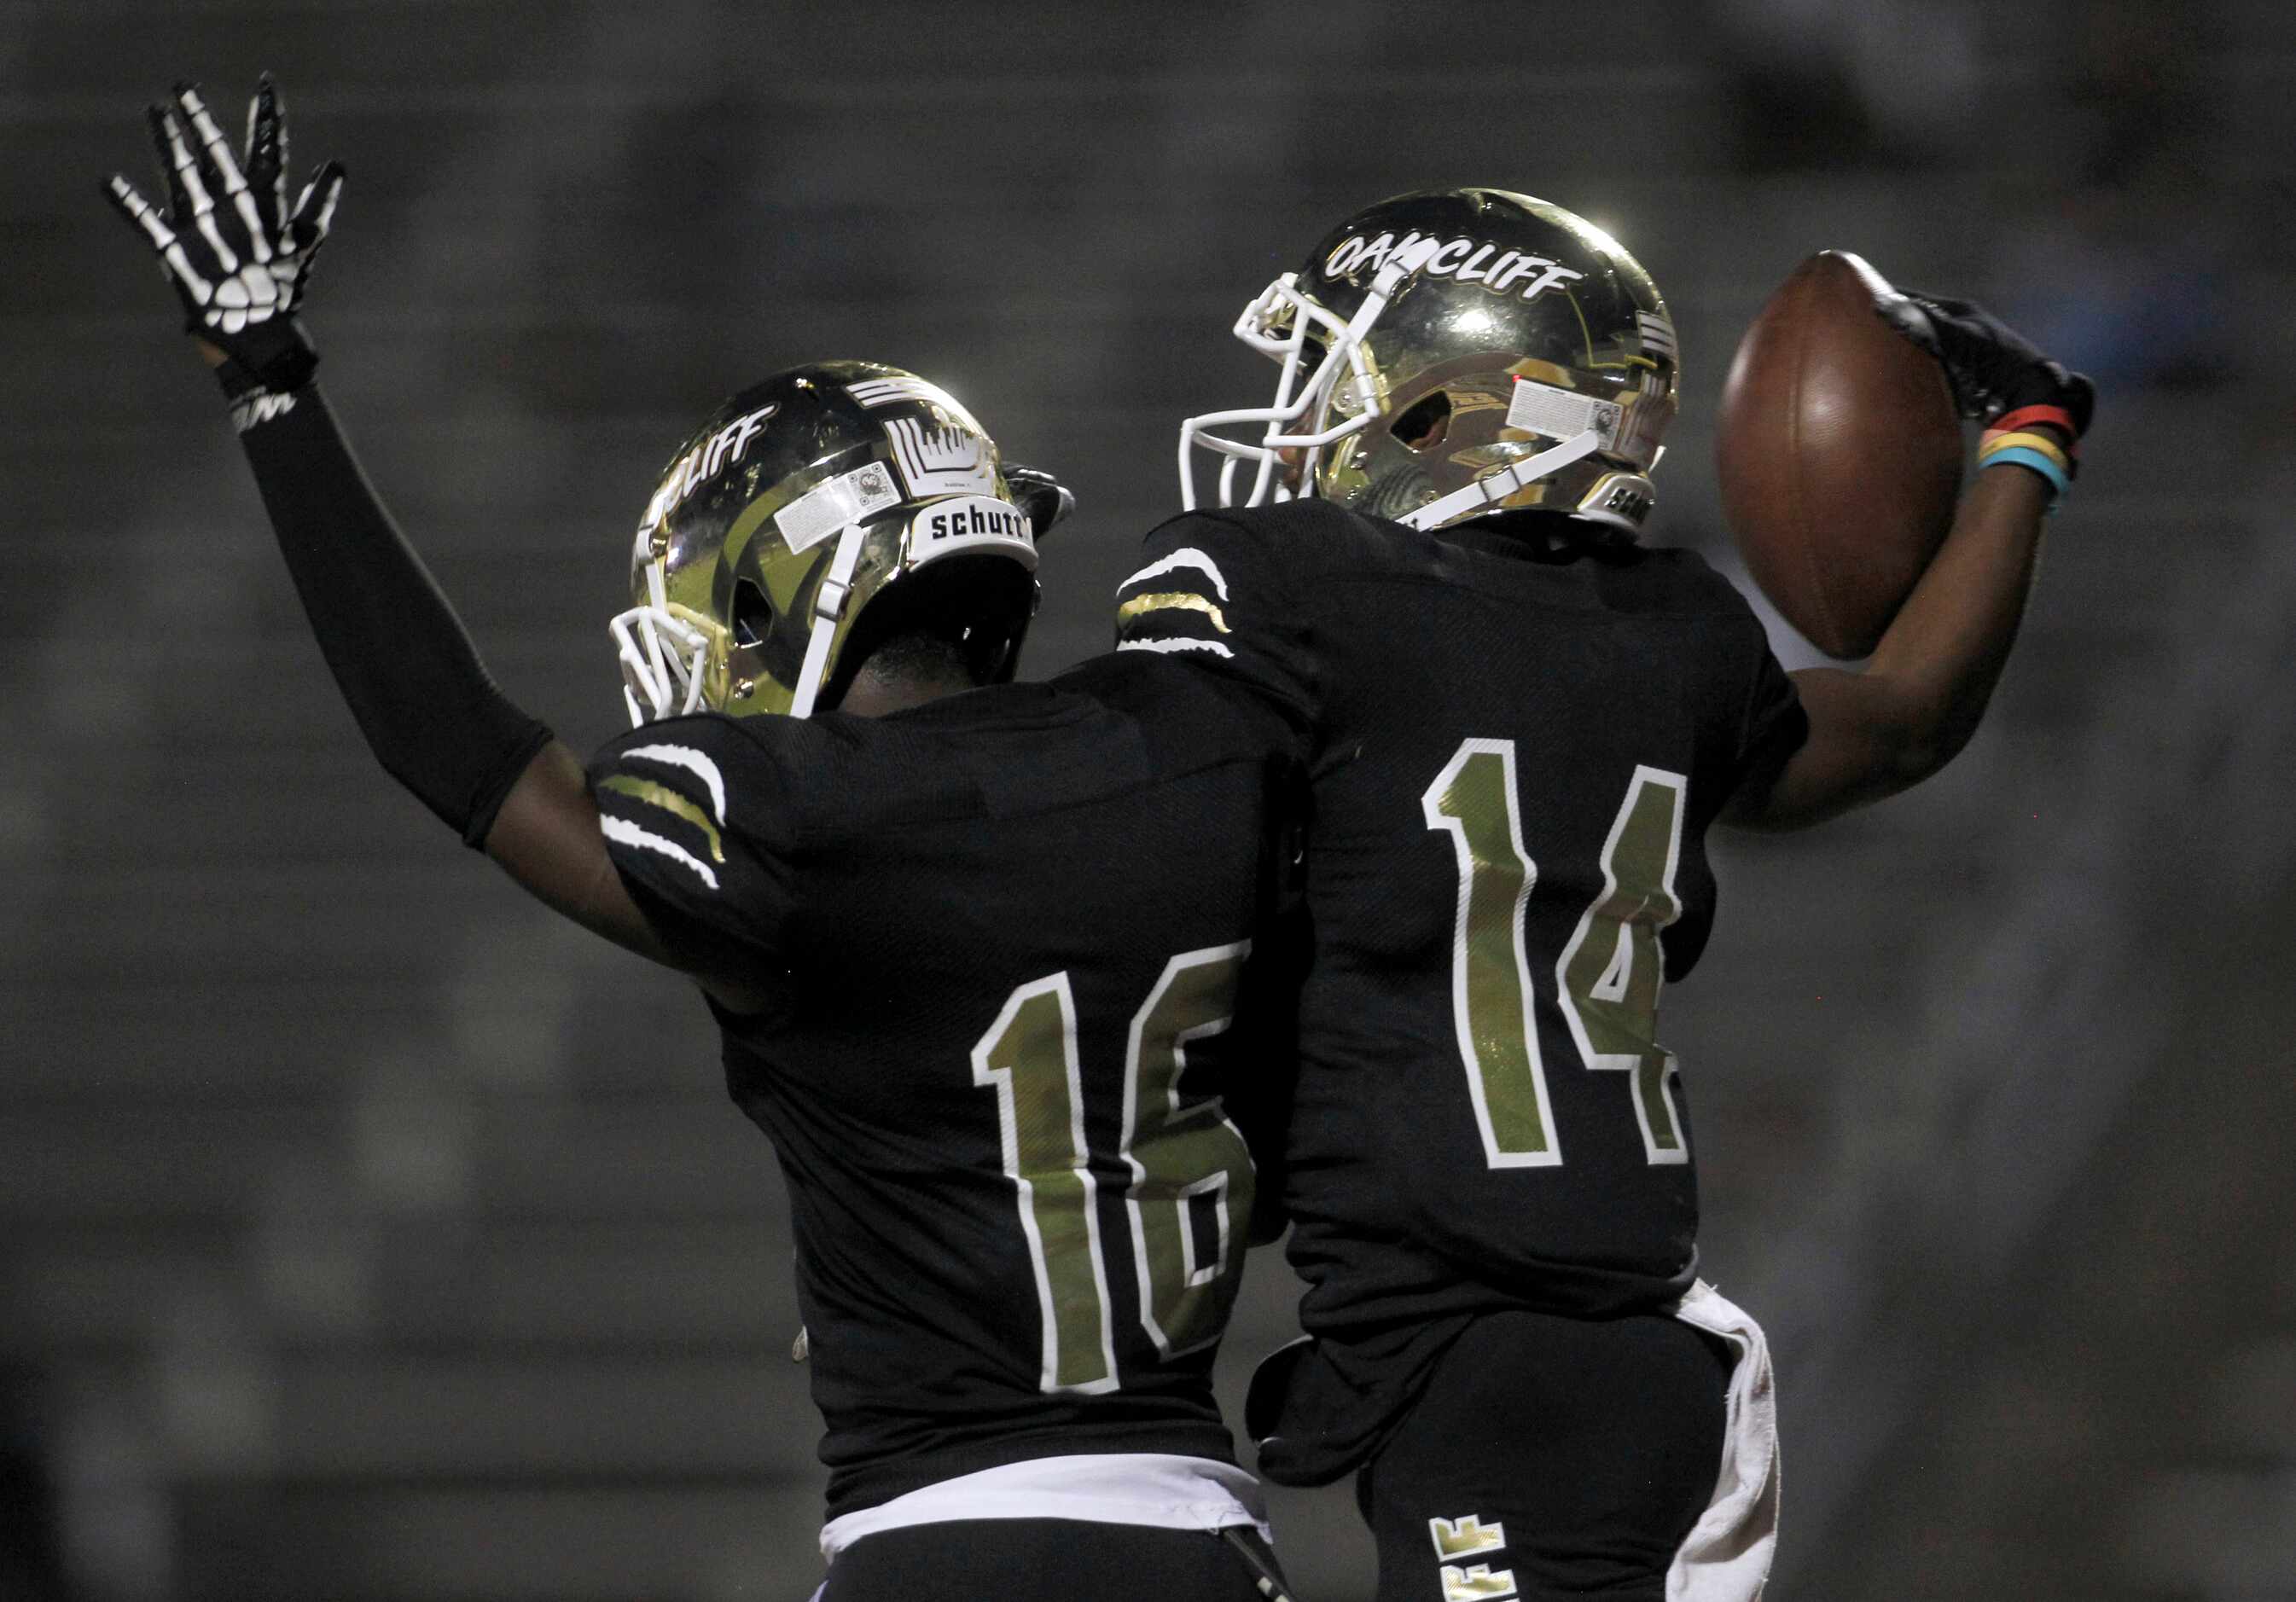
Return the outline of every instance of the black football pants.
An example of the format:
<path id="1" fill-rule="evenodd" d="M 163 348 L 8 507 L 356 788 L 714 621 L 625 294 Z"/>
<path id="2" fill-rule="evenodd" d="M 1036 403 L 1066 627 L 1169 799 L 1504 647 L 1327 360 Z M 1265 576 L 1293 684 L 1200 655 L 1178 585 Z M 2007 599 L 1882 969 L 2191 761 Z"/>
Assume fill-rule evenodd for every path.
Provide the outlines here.
<path id="1" fill-rule="evenodd" d="M 1449 1597 L 1597 1598 L 1663 1602 L 1667 1574 L 1680 1544 L 1712 1500 L 1719 1477 L 1726 1432 L 1726 1391 L 1735 1357 L 1729 1346 L 1673 1318 L 1647 1315 L 1600 1321 L 1507 1312 L 1479 1317 L 1438 1361 L 1421 1396 L 1357 1480 L 1358 1501 L 1378 1542 L 1380 1602 L 1442 1602 Z"/>
<path id="2" fill-rule="evenodd" d="M 861 1539 L 840 1554 L 831 1567 L 818 1602 L 932 1602 L 939 1598 L 1011 1602 L 1267 1602 L 1253 1568 L 1226 1537 L 1214 1533 L 1054 1519 L 952 1521 L 882 1531 Z"/>

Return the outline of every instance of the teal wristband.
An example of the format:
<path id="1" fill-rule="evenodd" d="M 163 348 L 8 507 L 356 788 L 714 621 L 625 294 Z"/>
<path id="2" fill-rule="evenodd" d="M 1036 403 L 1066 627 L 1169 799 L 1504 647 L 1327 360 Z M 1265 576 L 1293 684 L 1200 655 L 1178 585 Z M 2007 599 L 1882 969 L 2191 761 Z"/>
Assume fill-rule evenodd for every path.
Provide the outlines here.
<path id="1" fill-rule="evenodd" d="M 2049 510 L 2053 513 L 2062 503 L 2070 487 L 2070 479 L 2058 464 L 2038 451 L 2020 445 L 2000 449 L 1982 458 L 1979 463 L 1980 470 L 2005 464 L 2013 464 L 2025 467 L 2042 476 L 2054 487 Z"/>

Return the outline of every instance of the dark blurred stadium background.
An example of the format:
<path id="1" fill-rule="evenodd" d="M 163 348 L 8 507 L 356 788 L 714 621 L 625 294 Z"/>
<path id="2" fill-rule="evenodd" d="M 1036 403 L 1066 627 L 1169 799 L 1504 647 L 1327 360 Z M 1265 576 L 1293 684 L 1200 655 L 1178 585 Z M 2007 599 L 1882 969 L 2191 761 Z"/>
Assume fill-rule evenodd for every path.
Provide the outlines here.
<path id="1" fill-rule="evenodd" d="M 672 444 L 726 392 L 796 359 L 858 355 L 920 368 L 967 398 L 1013 454 L 1063 469 L 1085 508 L 1047 552 L 1034 673 L 1097 650 L 1132 538 L 1174 505 L 1173 431 L 1184 413 L 1259 400 L 1270 372 L 1226 337 L 1242 303 L 1356 204 L 1407 186 L 1492 182 L 1573 206 L 1628 241 L 1670 295 L 1691 374 L 1657 528 L 1727 563 L 1709 461 L 1712 407 L 1737 332 L 1803 253 L 1850 245 L 1906 282 L 1987 298 L 2101 383 L 2087 473 L 2054 531 L 2020 657 L 1977 743 L 1927 789 L 1808 838 L 1722 843 L 1723 920 L 1700 974 L 1666 1005 L 1703 1150 L 1707 1272 L 1768 1324 L 1786 1431 L 1783 1598 L 2296 1598 L 2295 830 L 2296 543 L 2290 540 L 2296 16 L 2285 0 L 1982 5 L 1954 0 L 1088 5 L 547 4 L 540 0 L 72 0 L 0 10 L 0 1599 L 800 1598 L 812 1588 L 818 1484 L 778 1179 L 761 1140 L 722 1099 L 709 1020 L 683 985 L 560 925 L 455 843 L 373 765 L 308 642 L 219 405 L 144 252 L 100 202 L 100 176 L 149 167 L 139 108 L 184 72 L 234 107 L 268 67 L 293 108 L 299 167 L 340 154 L 353 176 L 312 307 L 330 387 L 369 465 L 512 692 L 586 748 L 621 718 L 604 619 L 621 604 L 628 532 Z M 1296 1581 L 1310 1602 L 1367 1596 L 1366 1550 L 1343 1490 L 1275 1500 Z M 1291 1328 L 1288 1271 L 1263 1258 L 1229 1345 L 1228 1385 Z"/>

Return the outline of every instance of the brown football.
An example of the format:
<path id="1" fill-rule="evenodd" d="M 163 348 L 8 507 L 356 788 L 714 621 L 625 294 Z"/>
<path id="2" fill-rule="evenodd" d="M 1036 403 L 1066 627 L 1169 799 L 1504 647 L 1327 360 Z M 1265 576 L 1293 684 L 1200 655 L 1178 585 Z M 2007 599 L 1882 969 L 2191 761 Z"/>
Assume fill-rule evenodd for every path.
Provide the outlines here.
<path id="1" fill-rule="evenodd" d="M 1960 422 L 1939 364 L 1875 313 L 1873 270 L 1855 256 L 1828 250 L 1805 259 L 1765 306 L 1739 344 L 1724 390 L 1715 443 L 1724 509 L 1749 571 L 1778 610 L 1818 649 L 1840 659 L 1869 655 L 1949 530 L 1962 478 L 1964 446 Z"/>

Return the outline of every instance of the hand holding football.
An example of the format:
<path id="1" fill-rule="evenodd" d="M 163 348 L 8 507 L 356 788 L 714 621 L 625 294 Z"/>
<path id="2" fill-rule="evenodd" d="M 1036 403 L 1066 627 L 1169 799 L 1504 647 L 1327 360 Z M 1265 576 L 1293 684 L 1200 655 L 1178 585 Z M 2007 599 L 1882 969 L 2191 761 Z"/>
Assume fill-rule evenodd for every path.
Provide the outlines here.
<path id="1" fill-rule="evenodd" d="M 1952 393 L 1937 361 L 1888 323 L 1875 308 L 1888 284 L 1856 256 L 1829 250 L 1806 258 L 1765 306 L 1740 343 L 1725 386 L 1717 433 L 1717 463 L 1725 511 L 1750 573 L 1779 611 L 1819 650 L 1840 659 L 1868 656 L 1931 559 L 1950 527 L 1962 479 L 1964 445 Z"/>

